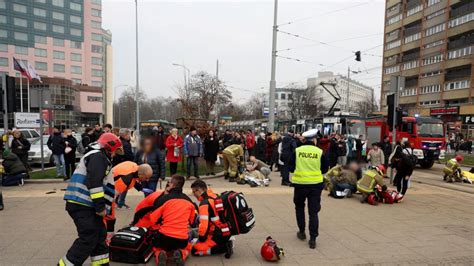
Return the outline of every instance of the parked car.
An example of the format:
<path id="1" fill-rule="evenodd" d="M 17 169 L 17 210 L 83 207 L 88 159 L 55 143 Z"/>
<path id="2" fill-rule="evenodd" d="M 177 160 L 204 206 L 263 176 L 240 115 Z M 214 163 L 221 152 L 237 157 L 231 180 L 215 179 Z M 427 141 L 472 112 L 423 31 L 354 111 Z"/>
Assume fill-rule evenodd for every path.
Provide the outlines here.
<path id="1" fill-rule="evenodd" d="M 23 135 L 30 143 L 35 140 L 38 139 L 39 139 L 40 135 L 38 131 L 35 129 L 25 129 L 21 128 L 23 129 L 18 129 Z M 0 135 L 3 135 L 4 133 L 4 129 L 0 129 Z M 10 138 L 10 142 L 11 140 L 13 138 Z"/>
<path id="2" fill-rule="evenodd" d="M 28 153 L 28 162 L 31 164 L 41 164 L 41 150 L 40 139 L 38 138 L 31 143 L 31 147 L 29 152 Z M 49 135 L 43 135 L 43 147 L 44 163 L 48 165 L 54 165 L 54 158 L 53 158 L 51 150 L 50 151 L 47 145 L 47 142 L 49 138 Z M 81 155 L 76 149 L 76 160 L 81 160 L 79 159 L 82 157 L 82 153 Z M 78 142 L 82 139 L 80 135 L 75 135 L 74 137 L 76 138 Z"/>

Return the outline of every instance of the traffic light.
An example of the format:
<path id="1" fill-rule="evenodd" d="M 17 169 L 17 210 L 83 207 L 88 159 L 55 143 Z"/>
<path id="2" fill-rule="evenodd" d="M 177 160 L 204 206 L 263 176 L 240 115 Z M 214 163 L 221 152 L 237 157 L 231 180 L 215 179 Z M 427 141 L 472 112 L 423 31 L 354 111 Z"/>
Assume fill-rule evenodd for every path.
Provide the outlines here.
<path id="1" fill-rule="evenodd" d="M 393 128 L 392 124 L 393 126 L 394 114 L 395 95 L 396 94 L 389 94 L 391 95 L 387 95 L 387 106 L 388 112 L 387 123 L 391 132 Z"/>
<path id="2" fill-rule="evenodd" d="M 402 124 L 403 122 L 403 118 L 404 114 L 403 113 L 403 109 L 401 107 L 397 107 L 396 110 L 396 124 L 397 126 Z"/>
<path id="3" fill-rule="evenodd" d="M 356 51 L 355 54 L 355 60 L 360 62 L 361 60 L 361 52 L 360 51 Z"/>
<path id="4" fill-rule="evenodd" d="M 7 108 L 8 108 L 7 112 L 10 113 L 16 112 L 16 94 L 15 81 L 15 77 L 9 76 L 7 74 L 6 78 L 7 98 Z"/>

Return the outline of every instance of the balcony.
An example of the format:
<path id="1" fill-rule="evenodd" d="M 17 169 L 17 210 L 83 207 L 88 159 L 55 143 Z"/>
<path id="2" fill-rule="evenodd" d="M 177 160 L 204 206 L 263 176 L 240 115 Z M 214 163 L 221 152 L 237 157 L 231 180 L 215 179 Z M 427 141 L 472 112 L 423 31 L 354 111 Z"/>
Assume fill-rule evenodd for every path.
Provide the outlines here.
<path id="1" fill-rule="evenodd" d="M 462 34 L 463 33 L 471 31 L 473 28 L 474 30 L 474 20 L 471 20 L 471 21 L 454 27 L 448 28 L 448 37 L 450 37 Z"/>
<path id="2" fill-rule="evenodd" d="M 469 96 L 469 90 L 468 88 L 466 89 L 460 89 L 456 90 L 444 91 L 442 100 L 448 100 L 464 98 L 468 98 Z"/>

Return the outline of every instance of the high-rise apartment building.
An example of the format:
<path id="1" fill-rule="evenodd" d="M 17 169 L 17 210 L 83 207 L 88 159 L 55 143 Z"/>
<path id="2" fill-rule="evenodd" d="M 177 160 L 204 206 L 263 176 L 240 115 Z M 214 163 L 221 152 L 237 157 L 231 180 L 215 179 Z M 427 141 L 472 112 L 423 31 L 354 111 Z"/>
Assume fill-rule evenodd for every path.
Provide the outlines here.
<path id="1" fill-rule="evenodd" d="M 382 87 L 381 100 L 382 109 L 386 111 L 386 97 L 390 90 L 390 76 L 405 76 L 405 88 L 399 92 L 399 104 L 411 115 L 415 115 L 439 117 L 452 126 L 471 131 L 470 126 L 466 122 L 474 113 L 474 67 L 474 1 L 464 0 L 386 0 Z"/>
<path id="2" fill-rule="evenodd" d="M 41 77 L 70 80 L 72 84 L 82 84 L 76 88 L 93 87 L 93 89 L 79 92 L 81 100 L 91 100 L 91 104 L 95 106 L 99 101 L 102 107 L 97 116 L 109 120 L 108 116 L 112 116 L 105 104 L 106 98 L 111 98 L 112 86 L 111 62 L 111 33 L 102 29 L 102 5 L 100 0 L 0 0 L 0 71 L 18 77 L 19 73 L 13 69 L 13 57 L 31 64 Z M 52 95 L 53 106 L 60 106 L 55 112 L 57 123 L 83 126 L 81 120 L 77 120 L 77 112 L 86 113 L 91 116 L 87 101 L 76 105 L 63 101 L 64 95 Z M 84 109 L 77 110 L 71 106 L 84 106 Z M 26 100 L 26 89 L 23 94 Z M 93 95 L 88 95 L 93 91 Z"/>

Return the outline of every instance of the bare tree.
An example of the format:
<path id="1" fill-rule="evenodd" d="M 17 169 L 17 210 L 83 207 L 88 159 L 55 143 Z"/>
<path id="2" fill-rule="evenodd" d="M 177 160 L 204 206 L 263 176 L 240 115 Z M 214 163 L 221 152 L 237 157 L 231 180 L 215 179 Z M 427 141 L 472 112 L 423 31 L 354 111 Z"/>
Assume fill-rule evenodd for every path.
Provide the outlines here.
<path id="1" fill-rule="evenodd" d="M 316 88 L 314 87 L 307 88 L 297 87 L 292 88 L 291 99 L 288 104 L 290 116 L 291 119 L 303 119 L 317 116 L 322 114 L 325 109 L 323 104 L 323 100 L 316 92 Z"/>
<path id="2" fill-rule="evenodd" d="M 359 101 L 357 102 L 354 107 L 355 111 L 358 112 L 361 117 L 365 118 L 370 114 L 379 110 L 379 106 L 376 100 L 372 97 L 368 97 L 361 101 Z"/>

